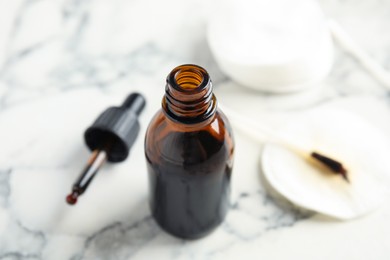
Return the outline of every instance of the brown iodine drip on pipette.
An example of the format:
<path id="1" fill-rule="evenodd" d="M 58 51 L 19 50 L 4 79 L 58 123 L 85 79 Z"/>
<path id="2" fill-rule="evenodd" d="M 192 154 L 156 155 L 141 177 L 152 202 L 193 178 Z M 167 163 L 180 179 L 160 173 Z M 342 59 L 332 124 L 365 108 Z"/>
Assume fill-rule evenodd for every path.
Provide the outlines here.
<path id="1" fill-rule="evenodd" d="M 312 158 L 313 158 L 319 162 L 330 170 L 334 173 L 336 174 L 340 174 L 346 182 L 350 183 L 349 179 L 347 175 L 347 171 L 342 164 L 342 163 L 322 154 L 321 154 L 317 152 L 313 152 L 310 154 Z"/>
<path id="2" fill-rule="evenodd" d="M 66 198 L 67 203 L 71 205 L 77 204 L 77 200 L 79 196 L 83 194 L 99 170 L 106 160 L 107 156 L 107 153 L 103 150 L 95 150 L 89 160 L 81 175 L 80 176 L 74 184 L 72 188 L 72 192 Z"/>

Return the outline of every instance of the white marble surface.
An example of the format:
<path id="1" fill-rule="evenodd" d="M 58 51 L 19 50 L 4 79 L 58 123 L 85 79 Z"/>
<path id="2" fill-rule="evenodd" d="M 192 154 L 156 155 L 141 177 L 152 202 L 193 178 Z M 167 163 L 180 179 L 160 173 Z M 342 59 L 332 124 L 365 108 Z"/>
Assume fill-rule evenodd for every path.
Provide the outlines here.
<path id="1" fill-rule="evenodd" d="M 364 117 L 385 132 L 390 133 L 390 101 L 388 91 L 374 80 L 350 57 L 338 48 L 335 64 L 331 74 L 324 82 L 308 91 L 292 95 L 274 96 L 244 90 L 221 73 L 210 54 L 205 39 L 207 19 L 219 5 L 211 1 L 93 0 L 0 0 L 0 259 L 193 259 L 388 259 L 390 252 L 390 198 L 384 206 L 368 216 L 350 222 L 341 222 L 298 209 L 278 197 L 273 197 L 260 174 L 258 160 L 261 147 L 236 131 L 237 149 L 232 183 L 233 189 L 231 210 L 225 222 L 211 235 L 201 240 L 193 241 L 179 240 L 161 231 L 152 220 L 147 205 L 147 183 L 143 152 L 143 136 L 146 125 L 159 106 L 163 93 L 165 76 L 174 66 L 184 63 L 195 63 L 206 67 L 214 80 L 217 95 L 221 101 L 255 118 L 266 117 L 274 120 L 272 127 L 282 124 L 291 111 L 298 112 L 325 103 L 336 103 Z M 82 133 L 100 111 L 108 105 L 119 104 L 126 94 L 135 90 L 145 94 L 148 104 L 141 120 L 142 130 L 129 160 L 119 165 L 107 166 L 96 178 L 93 184 L 76 207 L 68 207 L 63 200 L 89 154 L 83 143 Z M 322 4 L 327 15 L 337 20 L 381 65 L 390 70 L 390 2 L 385 0 L 322 0 Z"/>

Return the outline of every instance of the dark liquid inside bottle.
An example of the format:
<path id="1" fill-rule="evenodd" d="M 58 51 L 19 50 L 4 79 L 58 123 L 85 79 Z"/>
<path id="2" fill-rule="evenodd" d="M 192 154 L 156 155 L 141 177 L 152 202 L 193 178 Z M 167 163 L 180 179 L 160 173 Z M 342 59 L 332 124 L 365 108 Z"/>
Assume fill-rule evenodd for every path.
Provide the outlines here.
<path id="1" fill-rule="evenodd" d="M 151 196 L 150 202 L 153 216 L 160 225 L 169 232 L 179 237 L 194 239 L 206 235 L 221 223 L 225 216 L 229 205 L 230 182 L 231 166 L 226 163 L 229 156 L 229 152 L 226 145 L 215 138 L 205 131 L 169 134 L 162 142 L 161 146 L 165 149 L 162 154 L 170 156 L 157 165 L 148 161 L 148 167 Z M 174 163 L 168 158 L 181 158 Z M 172 150 L 172 144 L 180 145 Z"/>
<path id="2" fill-rule="evenodd" d="M 168 77 L 165 97 L 163 98 L 162 109 L 158 112 L 149 125 L 145 139 L 145 153 L 148 168 L 150 195 L 150 205 L 153 217 L 160 226 L 169 233 L 182 238 L 193 239 L 203 237 L 212 231 L 223 221 L 229 206 L 230 182 L 233 160 L 234 141 L 228 121 L 224 114 L 217 108 L 215 96 L 213 95 L 211 82 L 206 71 L 198 66 L 190 65 L 183 65 L 173 70 Z"/>

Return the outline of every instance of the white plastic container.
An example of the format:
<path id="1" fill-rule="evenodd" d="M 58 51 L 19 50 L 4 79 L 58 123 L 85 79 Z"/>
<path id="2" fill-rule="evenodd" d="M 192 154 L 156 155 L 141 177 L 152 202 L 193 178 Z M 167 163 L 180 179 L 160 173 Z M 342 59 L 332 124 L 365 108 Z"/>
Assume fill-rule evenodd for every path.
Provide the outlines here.
<path id="1" fill-rule="evenodd" d="M 234 0 L 228 2 L 211 18 L 208 29 L 208 41 L 212 52 L 222 71 L 238 83 L 257 90 L 276 93 L 294 92 L 313 85 L 324 78 L 330 71 L 333 61 L 333 43 L 325 19 L 317 2 L 310 0 Z"/>

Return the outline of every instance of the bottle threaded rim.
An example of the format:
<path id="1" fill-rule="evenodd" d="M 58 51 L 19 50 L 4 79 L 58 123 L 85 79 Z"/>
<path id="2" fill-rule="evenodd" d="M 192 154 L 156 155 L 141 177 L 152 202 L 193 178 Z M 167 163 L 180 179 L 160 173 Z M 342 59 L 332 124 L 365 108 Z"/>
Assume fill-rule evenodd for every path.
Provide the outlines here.
<path id="1" fill-rule="evenodd" d="M 175 121 L 187 124 L 199 123 L 208 119 L 215 113 L 216 107 L 216 99 L 212 90 L 212 83 L 208 73 L 205 69 L 197 65 L 187 64 L 174 68 L 168 76 L 166 82 L 166 89 L 162 104 L 163 109 L 168 117 L 169 117 Z"/>

